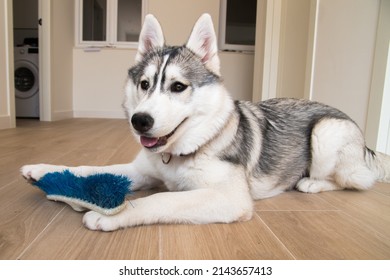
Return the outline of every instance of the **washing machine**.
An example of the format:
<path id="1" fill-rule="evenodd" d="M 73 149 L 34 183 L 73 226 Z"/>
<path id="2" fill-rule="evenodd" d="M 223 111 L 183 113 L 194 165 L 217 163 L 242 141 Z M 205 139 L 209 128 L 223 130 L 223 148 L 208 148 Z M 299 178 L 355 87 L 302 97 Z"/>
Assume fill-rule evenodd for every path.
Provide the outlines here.
<path id="1" fill-rule="evenodd" d="M 33 118 L 39 118 L 39 51 L 38 47 L 27 45 L 14 47 L 14 61 L 15 97 L 16 117 Z"/>

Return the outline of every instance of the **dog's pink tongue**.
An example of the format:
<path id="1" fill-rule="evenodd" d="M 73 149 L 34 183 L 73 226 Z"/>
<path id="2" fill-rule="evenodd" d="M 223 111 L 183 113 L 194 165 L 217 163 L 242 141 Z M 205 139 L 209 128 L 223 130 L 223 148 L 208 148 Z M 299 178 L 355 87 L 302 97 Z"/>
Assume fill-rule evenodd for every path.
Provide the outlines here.
<path id="1" fill-rule="evenodd" d="M 151 138 L 143 136 L 140 137 L 141 144 L 145 147 L 152 147 L 156 145 L 158 141 L 158 138 Z"/>

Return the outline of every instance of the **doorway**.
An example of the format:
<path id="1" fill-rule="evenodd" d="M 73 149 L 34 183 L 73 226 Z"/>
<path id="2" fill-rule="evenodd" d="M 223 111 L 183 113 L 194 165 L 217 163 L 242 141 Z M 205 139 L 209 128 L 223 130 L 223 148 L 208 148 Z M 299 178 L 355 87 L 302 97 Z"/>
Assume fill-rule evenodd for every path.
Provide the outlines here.
<path id="1" fill-rule="evenodd" d="M 14 48 L 14 79 L 15 101 L 15 114 L 16 118 L 23 118 L 40 119 L 40 104 L 39 51 L 39 41 L 38 12 L 39 8 L 38 4 L 38 0 L 22 1 L 24 0 L 13 0 L 13 34 L 14 40 L 13 44 Z"/>

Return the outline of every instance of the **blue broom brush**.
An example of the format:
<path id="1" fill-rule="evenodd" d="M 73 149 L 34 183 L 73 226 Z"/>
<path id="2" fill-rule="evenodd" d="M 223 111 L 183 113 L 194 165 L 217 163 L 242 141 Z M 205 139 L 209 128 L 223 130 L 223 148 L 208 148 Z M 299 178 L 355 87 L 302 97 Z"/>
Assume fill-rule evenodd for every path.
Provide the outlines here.
<path id="1" fill-rule="evenodd" d="M 119 175 L 115 175 L 107 173 L 100 173 L 84 177 L 76 176 L 67 170 L 66 171 L 49 173 L 44 176 L 39 180 L 32 183 L 46 193 L 48 200 L 60 201 L 69 204 L 75 211 L 83 211 L 90 209 L 105 215 L 115 215 L 124 209 L 127 195 L 131 193 L 130 187 L 132 182 L 127 177 Z"/>

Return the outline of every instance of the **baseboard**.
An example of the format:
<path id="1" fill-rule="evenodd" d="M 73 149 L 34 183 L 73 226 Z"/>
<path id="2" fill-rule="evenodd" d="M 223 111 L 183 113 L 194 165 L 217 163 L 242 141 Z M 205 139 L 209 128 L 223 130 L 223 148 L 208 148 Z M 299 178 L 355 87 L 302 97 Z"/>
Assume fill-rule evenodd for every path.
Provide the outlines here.
<path id="1" fill-rule="evenodd" d="M 0 129 L 4 129 L 13 128 L 15 127 L 15 121 L 12 121 L 10 116 L 0 116 Z"/>
<path id="2" fill-rule="evenodd" d="M 119 111 L 74 111 L 73 113 L 73 117 L 76 118 L 104 118 L 121 119 L 125 119 L 126 117 L 125 112 L 121 110 Z"/>
<path id="3" fill-rule="evenodd" d="M 71 109 L 71 111 L 59 111 L 53 112 L 52 119 L 54 121 L 56 121 L 65 119 L 69 119 L 74 117 L 74 113 Z"/>

